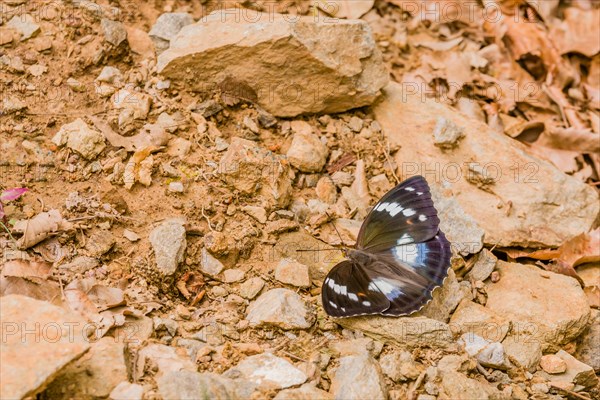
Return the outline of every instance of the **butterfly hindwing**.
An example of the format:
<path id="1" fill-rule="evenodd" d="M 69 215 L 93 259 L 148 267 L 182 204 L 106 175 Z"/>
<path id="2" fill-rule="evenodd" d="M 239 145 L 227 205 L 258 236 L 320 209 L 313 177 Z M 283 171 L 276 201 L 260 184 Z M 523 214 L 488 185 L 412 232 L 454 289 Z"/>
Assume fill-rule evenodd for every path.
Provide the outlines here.
<path id="1" fill-rule="evenodd" d="M 348 260 L 344 260 L 335 266 L 328 274 L 323 284 L 322 291 L 322 300 L 323 306 L 328 315 L 336 317 L 346 317 L 350 316 L 380 313 L 389 307 L 389 301 L 383 293 L 369 288 L 370 280 L 363 270 L 353 262 Z"/>
<path id="2" fill-rule="evenodd" d="M 434 237 L 422 243 L 414 243 L 392 247 L 375 253 L 376 254 L 392 263 L 396 264 L 400 267 L 407 268 L 429 280 L 437 286 L 441 285 L 444 279 L 447 275 L 447 270 L 450 263 L 451 251 L 450 243 L 442 232 L 440 230 Z"/>
<path id="3" fill-rule="evenodd" d="M 402 293 L 389 296 L 384 292 L 390 302 L 390 307 L 382 314 L 387 315 L 402 315 L 409 314 L 422 308 L 432 297 L 433 290 L 442 284 L 447 275 L 451 255 L 450 244 L 441 231 L 434 238 L 422 243 L 397 246 L 382 252 L 376 253 L 377 257 L 387 263 L 390 269 L 395 271 L 397 276 L 408 275 L 412 277 L 401 286 Z M 373 279 L 376 284 L 381 274 L 380 268 L 373 269 L 369 264 L 365 269 L 367 274 Z M 378 288 L 383 289 L 381 284 L 377 284 Z"/>
<path id="4" fill-rule="evenodd" d="M 440 221 L 434 208 L 429 187 L 425 179 L 420 176 L 415 176 L 401 183 L 385 195 L 372 209 L 362 224 L 357 241 L 357 248 L 375 252 L 398 245 L 423 242 L 434 237 L 438 231 Z"/>

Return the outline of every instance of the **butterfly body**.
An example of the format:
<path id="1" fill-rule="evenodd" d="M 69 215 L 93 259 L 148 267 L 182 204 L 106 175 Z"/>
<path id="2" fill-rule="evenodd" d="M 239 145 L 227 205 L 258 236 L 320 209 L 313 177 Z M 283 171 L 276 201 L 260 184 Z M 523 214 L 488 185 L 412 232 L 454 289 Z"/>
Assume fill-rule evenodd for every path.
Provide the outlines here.
<path id="1" fill-rule="evenodd" d="M 336 265 L 328 274 L 322 287 L 322 300 L 325 311 L 330 315 L 336 317 L 376 314 L 391 316 L 407 315 L 421 309 L 432 297 L 433 290 L 442 284 L 446 276 L 450 261 L 450 243 L 439 229 L 439 220 L 431 198 L 429 187 L 424 178 L 416 176 L 401 183 L 385 195 L 373 208 L 363 223 L 354 249 L 348 248 L 342 250 L 347 259 Z"/>

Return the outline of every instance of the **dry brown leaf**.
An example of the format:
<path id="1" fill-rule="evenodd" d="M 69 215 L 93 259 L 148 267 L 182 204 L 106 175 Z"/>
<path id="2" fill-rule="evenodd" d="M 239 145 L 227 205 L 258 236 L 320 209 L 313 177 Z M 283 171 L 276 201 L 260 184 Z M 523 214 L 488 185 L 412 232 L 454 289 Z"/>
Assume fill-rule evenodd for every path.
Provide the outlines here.
<path id="1" fill-rule="evenodd" d="M 41 213 L 37 215 L 32 219 L 28 220 L 20 220 L 15 223 L 14 227 L 14 231 L 23 235 L 17 242 L 18 247 L 22 249 L 28 248 L 42 241 L 54 233 L 68 230 L 72 228 L 72 224 L 62 218 L 61 213 L 57 210 L 49 210 L 51 211 Z"/>
<path id="2" fill-rule="evenodd" d="M 561 54 L 573 52 L 580 53 L 588 57 L 592 57 L 600 52 L 600 35 L 598 31 L 598 26 L 600 23 L 600 9 L 582 10 L 576 7 L 569 7 L 564 10 L 564 20 L 556 22 L 550 25 L 550 36 Z"/>
<path id="3" fill-rule="evenodd" d="M 59 306 L 63 304 L 60 287 L 58 283 L 51 281 L 47 281 L 35 282 L 29 278 L 16 277 L 10 276 L 0 276 L 0 296 L 4 296 L 12 294 L 22 295 L 36 299 L 46 301 Z"/>
<path id="4" fill-rule="evenodd" d="M 153 146 L 159 147 L 167 145 L 171 135 L 161 126 L 154 124 L 146 124 L 140 131 L 140 133 L 130 137 L 126 137 L 122 136 L 113 130 L 110 125 L 98 118 L 90 115 L 90 119 L 98 130 L 102 133 L 112 146 L 125 148 L 124 149 L 129 152 L 133 152 Z"/>
<path id="5" fill-rule="evenodd" d="M 542 133 L 536 143 L 541 146 L 548 147 L 556 149 L 567 150 L 585 153 L 589 153 L 600 152 L 600 134 L 586 130 L 581 130 L 573 128 L 563 129 L 565 128 L 553 128 Z"/>
<path id="6" fill-rule="evenodd" d="M 5 276 L 27 278 L 38 278 L 45 281 L 50 275 L 51 265 L 45 262 L 41 262 L 20 260 L 13 260 L 5 263 L 2 268 L 1 275 Z"/>
<path id="7" fill-rule="evenodd" d="M 202 274 L 191 272 L 186 272 L 179 280 L 176 285 L 181 294 L 188 300 L 195 296 L 200 292 L 203 287 L 205 283 Z"/>
<path id="8" fill-rule="evenodd" d="M 91 278 L 86 279 L 76 280 L 67 285 L 67 289 L 72 290 L 79 290 L 86 294 L 87 298 L 96 305 L 98 310 L 103 310 L 123 305 L 125 304 L 124 294 L 121 289 L 104 286 L 96 283 L 95 279 Z"/>
<path id="9" fill-rule="evenodd" d="M 585 263 L 600 261 L 600 227 L 588 233 L 583 233 L 568 240 L 557 249 L 551 249 L 539 250 L 525 254 L 511 253 L 517 257 L 527 257 L 542 260 L 551 260 L 555 259 L 563 262 L 572 267 Z"/>
<path id="10" fill-rule="evenodd" d="M 511 18 L 504 18 L 502 23 L 504 23 L 506 27 L 505 41 L 515 60 L 528 72 L 536 79 L 543 79 L 550 73 L 561 88 L 572 82 L 577 76 L 572 66 L 563 60 L 551 41 L 548 38 L 548 33 L 542 26 L 519 19 L 515 20 Z"/>
<path id="11" fill-rule="evenodd" d="M 560 260 L 555 260 L 557 261 L 547 264 L 542 264 L 542 266 L 545 270 L 559 274 L 569 276 L 575 279 L 579 282 L 582 287 L 586 286 L 584 282 L 578 275 L 574 268 L 569 264 Z"/>

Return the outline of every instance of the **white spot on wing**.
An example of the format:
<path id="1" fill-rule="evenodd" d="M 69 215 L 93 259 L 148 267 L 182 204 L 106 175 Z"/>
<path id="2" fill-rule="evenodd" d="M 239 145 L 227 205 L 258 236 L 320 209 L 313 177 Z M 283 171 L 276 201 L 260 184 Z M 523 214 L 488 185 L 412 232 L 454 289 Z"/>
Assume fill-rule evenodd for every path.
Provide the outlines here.
<path id="1" fill-rule="evenodd" d="M 420 196 L 424 193 L 422 192 L 416 192 L 417 195 Z"/>
<path id="2" fill-rule="evenodd" d="M 412 265 L 417 263 L 418 255 L 418 248 L 416 244 L 407 244 L 409 245 L 398 246 L 393 249 L 393 252 L 396 258 L 404 262 Z"/>
<path id="3" fill-rule="evenodd" d="M 394 297 L 403 293 L 398 286 L 395 285 L 388 282 L 387 280 L 383 279 L 375 279 L 374 282 L 375 284 L 380 290 L 383 293 L 387 296 L 388 295 L 394 294 Z"/>
<path id="4" fill-rule="evenodd" d="M 348 297 L 352 300 L 354 301 L 358 301 L 358 296 L 356 294 L 352 293 L 348 293 Z"/>
<path id="5" fill-rule="evenodd" d="M 334 289 L 335 283 L 333 279 L 327 278 L 326 282 L 328 286 L 332 289 Z"/>
<path id="6" fill-rule="evenodd" d="M 406 186 L 405 191 L 407 191 L 411 192 L 415 190 L 413 187 L 407 187 Z"/>
<path id="7" fill-rule="evenodd" d="M 421 221 L 422 222 L 427 220 L 428 219 L 427 216 L 422 214 L 423 215 L 419 215 L 419 221 Z"/>
<path id="8" fill-rule="evenodd" d="M 391 210 L 390 209 L 389 213 L 391 217 L 395 217 L 397 214 L 403 210 L 403 207 L 399 204 L 397 204 L 397 206 Z"/>
<path id="9" fill-rule="evenodd" d="M 371 303 L 368 301 L 363 301 L 362 303 L 363 305 L 369 307 L 367 306 L 371 306 Z"/>
<path id="10" fill-rule="evenodd" d="M 337 309 L 338 307 L 334 302 L 330 301 L 329 300 L 329 304 L 334 308 Z"/>
<path id="11" fill-rule="evenodd" d="M 413 242 L 413 238 L 409 235 L 406 233 L 405 233 L 398 239 L 396 244 L 399 246 Z"/>
<path id="12" fill-rule="evenodd" d="M 377 206 L 375 210 L 377 211 L 381 211 L 385 209 L 389 204 L 390 203 L 384 202 Z"/>
<path id="13" fill-rule="evenodd" d="M 403 214 L 404 216 L 409 217 L 417 213 L 416 212 L 414 209 L 410 209 L 404 209 Z"/>

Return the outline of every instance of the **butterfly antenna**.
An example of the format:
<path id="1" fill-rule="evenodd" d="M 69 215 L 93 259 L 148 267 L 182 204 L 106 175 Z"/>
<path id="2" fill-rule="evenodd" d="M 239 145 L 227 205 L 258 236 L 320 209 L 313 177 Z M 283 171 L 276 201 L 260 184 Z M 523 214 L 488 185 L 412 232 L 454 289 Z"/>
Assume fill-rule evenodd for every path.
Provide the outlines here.
<path id="1" fill-rule="evenodd" d="M 341 245 L 345 247 L 346 246 L 343 239 L 334 222 L 333 223 L 333 219 L 326 211 L 325 213 L 331 221 L 331 223 L 333 227 L 340 239 Z"/>

